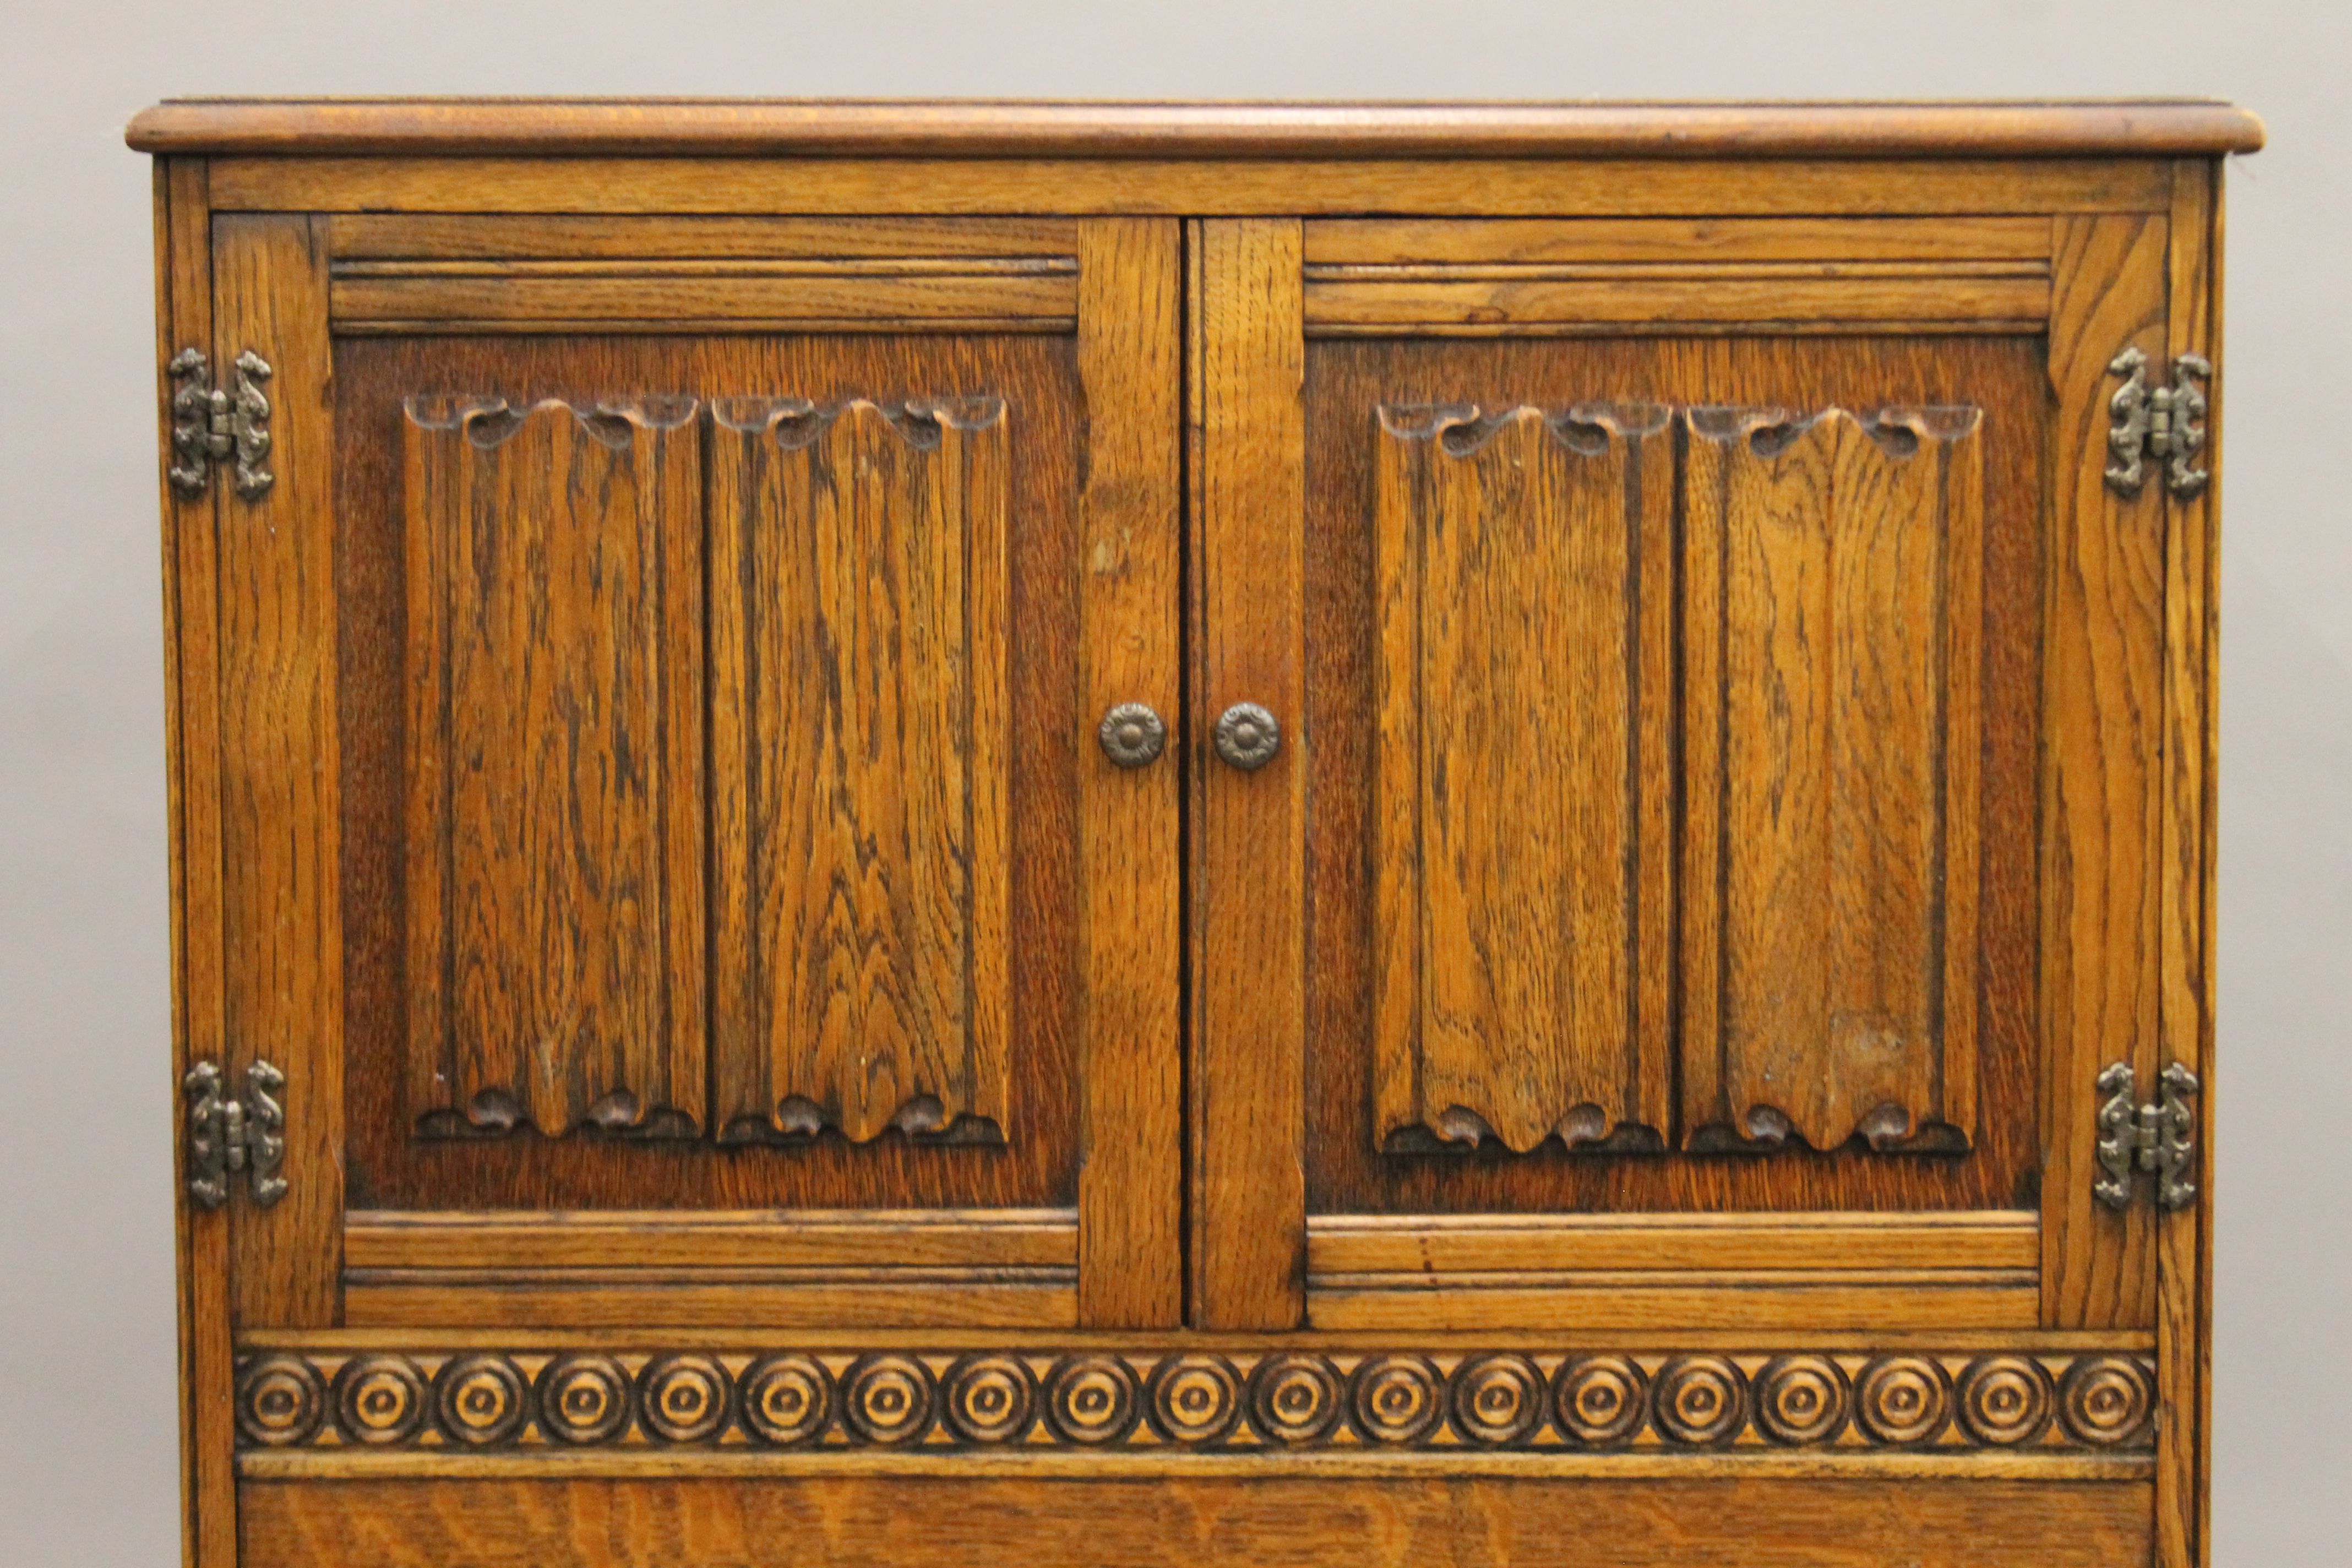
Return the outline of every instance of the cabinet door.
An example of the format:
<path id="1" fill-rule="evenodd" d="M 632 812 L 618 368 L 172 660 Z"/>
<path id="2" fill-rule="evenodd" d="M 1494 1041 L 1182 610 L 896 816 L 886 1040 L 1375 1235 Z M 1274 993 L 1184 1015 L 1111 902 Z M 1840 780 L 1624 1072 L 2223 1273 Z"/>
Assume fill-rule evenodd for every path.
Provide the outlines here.
<path id="1" fill-rule="evenodd" d="M 1255 700 L 1283 726 L 1276 760 L 1246 773 L 1202 750 L 1196 894 L 1202 1205 L 1195 1300 L 1206 1321 L 1340 1330 L 2147 1331 L 2155 1313 L 2155 1207 L 2097 1201 L 2102 1068 L 2121 1061 L 2155 1084 L 2165 502 L 2106 485 L 2112 358 L 2166 352 L 2165 222 L 2126 217 L 1203 224 L 1198 240 L 1201 715 Z"/>
<path id="2" fill-rule="evenodd" d="M 218 601 L 183 616 L 217 717 L 189 793 L 217 828 L 218 908 L 192 897 L 192 952 L 219 971 L 217 1037 L 233 1086 L 263 1059 L 283 1073 L 284 1196 L 226 1208 L 234 1321 L 243 1328 L 1172 1324 L 1180 1311 L 1175 765 L 1113 766 L 1096 727 L 1116 702 L 1176 710 L 1180 232 L 1171 222 L 222 216 L 214 224 L 214 363 L 253 352 L 268 365 L 267 490 L 216 485 L 204 517 Z"/>

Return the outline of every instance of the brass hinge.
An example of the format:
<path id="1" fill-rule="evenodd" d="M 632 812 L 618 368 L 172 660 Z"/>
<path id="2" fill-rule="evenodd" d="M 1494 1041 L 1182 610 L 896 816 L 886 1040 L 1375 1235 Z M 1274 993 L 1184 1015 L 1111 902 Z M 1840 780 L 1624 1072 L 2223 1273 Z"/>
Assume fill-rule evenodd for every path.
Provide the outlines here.
<path id="1" fill-rule="evenodd" d="M 2146 477 L 2146 458 L 2165 464 L 2165 485 L 2175 496 L 2189 497 L 2200 493 L 2210 479 L 2209 471 L 2192 463 L 2206 443 L 2207 391 L 2213 376 L 2210 363 L 2199 354 L 2184 353 L 2174 362 L 2171 384 L 2149 384 L 2147 358 L 2138 348 L 2126 348 L 2109 363 L 2109 374 L 2125 377 L 2126 383 L 2111 396 L 2109 445 L 2114 459 L 2105 469 L 2106 483 L 2118 493 L 2130 498 L 2139 493 Z"/>
<path id="2" fill-rule="evenodd" d="M 2119 1061 L 2103 1069 L 2095 1083 L 2103 1100 L 2098 1113 L 2097 1163 L 2102 1173 L 2093 1184 L 2095 1196 L 2112 1208 L 2126 1209 L 2132 1200 L 2135 1171 L 2154 1173 L 2156 1200 L 2164 1210 L 2176 1211 L 2190 1206 L 2198 1193 L 2189 1174 L 2193 1160 L 2194 1111 L 2190 1102 L 2200 1088 L 2196 1075 L 2179 1062 L 2168 1066 L 2161 1075 L 2159 1100 L 2150 1103 L 2136 1103 L 2137 1079 L 2132 1068 Z"/>
<path id="3" fill-rule="evenodd" d="M 263 1208 L 275 1204 L 289 1190 L 287 1181 L 278 1174 L 284 1157 L 283 1072 L 266 1060 L 256 1060 L 246 1072 L 242 1094 L 228 1094 L 223 1070 L 213 1061 L 199 1062 L 185 1075 L 183 1085 L 187 1102 L 187 1190 L 194 1202 L 208 1210 L 222 1207 L 231 1195 L 231 1173 L 248 1173 L 253 1201 Z"/>
<path id="4" fill-rule="evenodd" d="M 167 472 L 172 485 L 181 495 L 193 498 L 205 492 L 212 463 L 234 460 L 236 493 L 247 500 L 257 500 L 272 487 L 273 475 L 259 466 L 271 450 L 271 436 L 266 426 L 272 409 L 258 384 L 273 375 L 270 365 L 249 349 L 240 353 L 235 363 L 236 378 L 228 391 L 209 387 L 207 357 L 194 348 L 185 348 L 166 367 L 175 385 L 172 400 L 173 462 Z"/>

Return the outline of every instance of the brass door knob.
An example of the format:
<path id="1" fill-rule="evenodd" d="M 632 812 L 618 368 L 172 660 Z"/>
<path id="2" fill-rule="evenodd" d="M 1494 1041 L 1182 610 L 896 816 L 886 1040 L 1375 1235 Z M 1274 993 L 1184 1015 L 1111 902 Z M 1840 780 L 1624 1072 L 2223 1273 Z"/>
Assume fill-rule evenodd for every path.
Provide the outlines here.
<path id="1" fill-rule="evenodd" d="M 1280 746 L 1280 728 L 1275 717 L 1264 707 L 1247 701 L 1230 706 L 1220 717 L 1214 730 L 1214 743 L 1218 755 L 1231 766 L 1243 771 L 1255 771 L 1273 759 Z"/>
<path id="2" fill-rule="evenodd" d="M 1097 740 L 1106 756 L 1118 767 L 1131 769 L 1145 766 L 1159 757 L 1164 749 L 1166 729 L 1163 721 L 1150 706 L 1137 701 L 1115 705 L 1106 712 L 1097 729 Z"/>

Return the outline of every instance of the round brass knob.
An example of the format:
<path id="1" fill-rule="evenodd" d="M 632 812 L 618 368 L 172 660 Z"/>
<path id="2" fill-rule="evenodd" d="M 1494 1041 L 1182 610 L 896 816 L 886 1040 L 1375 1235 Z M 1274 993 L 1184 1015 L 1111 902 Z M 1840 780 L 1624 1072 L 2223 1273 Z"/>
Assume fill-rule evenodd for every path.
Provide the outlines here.
<path id="1" fill-rule="evenodd" d="M 1115 705 L 1106 712 L 1097 729 L 1097 739 L 1106 756 L 1116 765 L 1129 769 L 1143 767 L 1160 756 L 1167 736 L 1164 722 L 1153 709 L 1145 703 L 1130 702 Z"/>
<path id="2" fill-rule="evenodd" d="M 1231 766 L 1243 771 L 1255 771 L 1273 759 L 1279 748 L 1281 736 L 1278 722 L 1267 710 L 1255 703 L 1242 702 L 1229 707 L 1220 717 L 1214 730 L 1214 744 L 1219 756 Z"/>

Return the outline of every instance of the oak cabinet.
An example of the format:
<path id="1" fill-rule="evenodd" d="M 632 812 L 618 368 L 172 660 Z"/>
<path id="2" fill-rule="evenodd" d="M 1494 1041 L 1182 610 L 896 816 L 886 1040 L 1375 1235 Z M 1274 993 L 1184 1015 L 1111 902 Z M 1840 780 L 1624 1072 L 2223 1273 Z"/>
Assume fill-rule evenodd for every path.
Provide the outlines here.
<path id="1" fill-rule="evenodd" d="M 156 163 L 173 735 L 189 1563 L 783 1563 L 814 1531 L 838 1562 L 1536 1562 L 1571 1530 L 1595 1562 L 1968 1563 L 2202 1561 L 2220 169 L 2260 128 L 2215 104 L 1808 109 L 168 103 L 132 127 Z"/>

